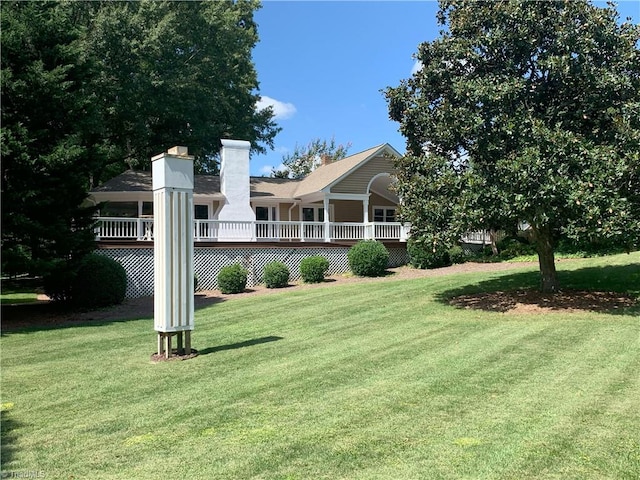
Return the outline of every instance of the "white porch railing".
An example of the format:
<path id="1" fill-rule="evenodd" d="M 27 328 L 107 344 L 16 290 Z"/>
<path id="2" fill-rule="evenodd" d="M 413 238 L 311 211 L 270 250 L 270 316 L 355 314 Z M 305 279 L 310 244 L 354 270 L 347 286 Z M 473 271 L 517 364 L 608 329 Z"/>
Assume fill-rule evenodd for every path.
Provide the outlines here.
<path id="1" fill-rule="evenodd" d="M 409 226 L 397 222 L 389 223 L 374 222 L 368 223 L 346 222 L 332 222 L 327 224 L 322 222 L 274 221 L 246 221 L 194 220 L 194 241 L 233 241 L 251 239 L 255 241 L 314 241 L 357 240 L 366 239 L 407 241 Z M 104 239 L 153 240 L 153 219 L 143 218 L 97 217 L 96 238 L 99 240 Z"/>

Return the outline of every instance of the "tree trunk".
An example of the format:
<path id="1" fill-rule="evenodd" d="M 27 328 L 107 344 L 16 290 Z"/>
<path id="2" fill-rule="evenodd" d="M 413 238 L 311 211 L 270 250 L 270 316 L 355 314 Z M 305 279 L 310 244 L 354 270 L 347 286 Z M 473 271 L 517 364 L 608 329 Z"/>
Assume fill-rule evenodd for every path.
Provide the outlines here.
<path id="1" fill-rule="evenodd" d="M 540 229 L 534 229 L 536 240 L 536 245 L 538 254 L 541 279 L 541 291 L 544 293 L 555 293 L 559 291 L 559 286 L 555 264 L 554 252 L 551 232 L 549 227 L 544 227 Z"/>
<path id="2" fill-rule="evenodd" d="M 493 256 L 497 256 L 499 253 L 497 246 L 497 238 L 498 232 L 494 229 L 490 229 L 489 231 L 489 235 L 491 246 Z"/>

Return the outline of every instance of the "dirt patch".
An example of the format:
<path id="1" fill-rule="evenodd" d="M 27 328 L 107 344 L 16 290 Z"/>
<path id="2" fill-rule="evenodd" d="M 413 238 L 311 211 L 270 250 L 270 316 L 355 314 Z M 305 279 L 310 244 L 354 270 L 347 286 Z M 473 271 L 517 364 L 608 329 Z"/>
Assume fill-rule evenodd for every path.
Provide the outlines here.
<path id="1" fill-rule="evenodd" d="M 636 302 L 633 298 L 619 293 L 610 292 L 564 291 L 554 294 L 546 294 L 533 290 L 517 290 L 506 292 L 491 292 L 459 296 L 452 299 L 449 304 L 462 308 L 514 314 L 526 314 L 571 313 L 588 311 L 604 313 L 611 313 L 635 306 Z"/>

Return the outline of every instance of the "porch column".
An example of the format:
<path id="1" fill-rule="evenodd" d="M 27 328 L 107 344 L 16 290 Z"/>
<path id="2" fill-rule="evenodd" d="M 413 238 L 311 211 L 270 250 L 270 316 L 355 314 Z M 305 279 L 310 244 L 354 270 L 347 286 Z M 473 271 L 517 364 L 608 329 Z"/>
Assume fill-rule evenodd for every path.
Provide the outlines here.
<path id="1" fill-rule="evenodd" d="M 330 242 L 331 240 L 330 222 L 329 213 L 329 201 L 328 197 L 325 196 L 324 200 L 323 201 L 324 217 L 324 221 L 325 233 L 324 231 L 325 242 Z"/>
<path id="2" fill-rule="evenodd" d="M 367 196 L 363 201 L 363 219 L 364 235 L 364 239 L 368 239 L 373 238 L 371 231 L 371 227 L 369 224 L 369 197 Z"/>

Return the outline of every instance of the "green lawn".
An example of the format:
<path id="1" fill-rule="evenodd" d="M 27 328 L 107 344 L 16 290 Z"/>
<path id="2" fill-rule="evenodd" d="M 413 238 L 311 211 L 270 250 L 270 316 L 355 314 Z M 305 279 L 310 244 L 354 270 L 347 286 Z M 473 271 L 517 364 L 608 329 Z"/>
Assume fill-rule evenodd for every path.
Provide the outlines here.
<path id="1" fill-rule="evenodd" d="M 151 318 L 96 325 L 7 333 L 2 336 L 2 471 L 44 473 L 46 478 L 139 479 L 177 478 L 222 479 L 635 479 L 640 478 L 640 309 L 635 308 L 613 314 L 581 313 L 528 316 L 455 309 L 445 299 L 456 293 L 535 285 L 538 273 L 524 266 L 511 271 L 341 285 L 307 289 L 289 289 L 270 295 L 234 299 L 197 311 L 193 343 L 201 354 L 192 360 L 151 364 L 156 339 Z M 559 263 L 563 286 L 627 292 L 640 297 L 640 253 Z"/>
<path id="2" fill-rule="evenodd" d="M 0 295 L 0 304 L 32 303 L 37 302 L 37 294 L 32 286 L 30 285 L 25 286 L 17 285 L 13 282 L 7 281 L 2 284 Z"/>

